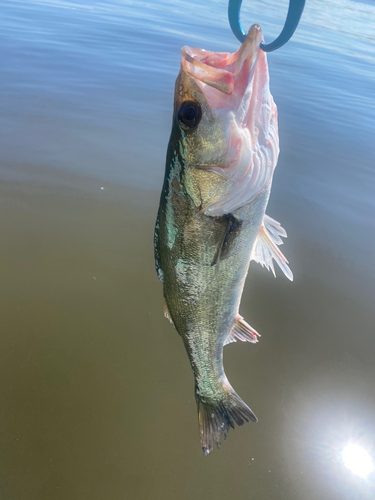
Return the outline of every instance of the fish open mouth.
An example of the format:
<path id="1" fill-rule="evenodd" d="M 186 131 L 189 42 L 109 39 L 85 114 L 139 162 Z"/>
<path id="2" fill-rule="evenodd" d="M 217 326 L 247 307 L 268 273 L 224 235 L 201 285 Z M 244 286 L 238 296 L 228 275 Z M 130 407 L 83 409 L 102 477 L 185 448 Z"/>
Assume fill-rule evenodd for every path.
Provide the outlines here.
<path id="1" fill-rule="evenodd" d="M 261 30 L 259 26 L 255 24 L 250 29 L 245 40 L 236 53 L 226 53 L 212 52 L 201 49 L 184 46 L 181 50 L 183 58 L 182 61 L 182 66 L 185 72 L 197 80 L 202 82 L 228 95 L 243 93 L 250 79 L 258 57 L 260 43 L 263 39 Z"/>
<path id="2" fill-rule="evenodd" d="M 213 154 L 195 167 L 217 173 L 225 178 L 225 195 L 218 201 L 213 202 L 205 208 L 205 214 L 214 216 L 232 212 L 248 203 L 269 186 L 277 161 L 279 150 L 277 119 L 277 109 L 269 89 L 269 75 L 266 54 L 260 47 L 263 37 L 259 25 L 253 25 L 239 49 L 234 53 L 213 52 L 185 46 L 181 50 L 183 58 L 181 64 L 183 74 L 194 81 L 201 91 L 214 119 L 221 123 L 227 146 L 224 157 Z M 191 96 L 194 100 L 194 91 Z M 189 89 L 189 83 L 185 86 Z"/>

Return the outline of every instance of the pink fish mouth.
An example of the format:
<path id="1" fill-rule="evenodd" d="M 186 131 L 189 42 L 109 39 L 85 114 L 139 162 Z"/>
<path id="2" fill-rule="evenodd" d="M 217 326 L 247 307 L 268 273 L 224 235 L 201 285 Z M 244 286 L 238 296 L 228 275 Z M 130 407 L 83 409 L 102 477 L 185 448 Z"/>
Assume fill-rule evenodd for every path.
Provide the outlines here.
<path id="1" fill-rule="evenodd" d="M 261 30 L 258 25 L 252 25 L 244 42 L 236 53 L 217 53 L 195 48 L 184 46 L 181 50 L 183 58 L 182 62 L 182 66 L 185 72 L 194 78 L 228 95 L 237 94 L 242 93 L 248 82 L 258 57 L 259 47 L 263 38 Z"/>

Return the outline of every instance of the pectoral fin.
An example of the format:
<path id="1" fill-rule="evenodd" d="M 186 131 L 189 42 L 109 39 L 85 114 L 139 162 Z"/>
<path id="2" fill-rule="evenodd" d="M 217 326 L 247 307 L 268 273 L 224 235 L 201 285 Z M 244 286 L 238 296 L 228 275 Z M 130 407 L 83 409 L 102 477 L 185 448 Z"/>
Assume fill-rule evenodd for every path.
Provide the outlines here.
<path id="1" fill-rule="evenodd" d="M 261 335 L 245 321 L 242 316 L 238 316 L 236 320 L 230 333 L 224 343 L 224 345 L 234 342 L 238 340 L 245 342 L 257 343 L 258 341 L 257 337 Z"/>
<path id="2" fill-rule="evenodd" d="M 226 220 L 227 222 L 225 231 L 224 236 L 220 245 L 217 250 L 211 265 L 217 265 L 228 256 L 229 252 L 232 247 L 234 241 L 239 233 L 239 230 L 242 224 L 242 221 L 237 219 L 230 213 L 225 215 Z"/>
<path id="3" fill-rule="evenodd" d="M 255 243 L 252 255 L 252 260 L 256 261 L 269 270 L 271 269 L 275 277 L 276 277 L 273 261 L 274 259 L 287 278 L 293 281 L 293 275 L 288 265 L 288 261 L 278 247 L 282 242 L 281 237 L 285 237 L 287 236 L 286 232 L 277 221 L 265 215 L 263 222 Z"/>

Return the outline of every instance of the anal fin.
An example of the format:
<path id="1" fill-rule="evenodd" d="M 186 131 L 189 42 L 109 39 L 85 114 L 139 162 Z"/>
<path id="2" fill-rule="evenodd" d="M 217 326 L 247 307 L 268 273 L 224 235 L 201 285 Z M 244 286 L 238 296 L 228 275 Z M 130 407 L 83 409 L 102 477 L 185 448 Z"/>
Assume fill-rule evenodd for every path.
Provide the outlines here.
<path id="1" fill-rule="evenodd" d="M 242 316 L 239 315 L 236 320 L 230 333 L 224 343 L 224 345 L 234 342 L 238 340 L 244 342 L 257 343 L 260 336 L 260 334 L 245 321 Z"/>

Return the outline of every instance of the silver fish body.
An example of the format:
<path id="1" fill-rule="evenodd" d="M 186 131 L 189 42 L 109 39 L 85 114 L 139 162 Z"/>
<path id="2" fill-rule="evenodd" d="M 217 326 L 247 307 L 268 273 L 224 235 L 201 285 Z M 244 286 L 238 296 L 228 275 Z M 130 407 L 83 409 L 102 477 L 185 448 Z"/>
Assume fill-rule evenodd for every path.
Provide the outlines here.
<path id="1" fill-rule="evenodd" d="M 271 153 L 259 154 L 267 163 L 261 171 L 264 181 L 259 184 L 259 174 L 248 183 L 249 189 L 241 191 L 239 171 L 247 161 L 245 153 L 248 149 L 256 159 L 258 144 L 252 149 L 242 136 L 242 130 L 235 129 L 238 119 L 238 103 L 235 114 L 231 109 L 238 100 L 232 99 L 225 113 L 220 106 L 217 111 L 211 104 L 228 91 L 230 75 L 222 74 L 190 74 L 196 70 L 182 66 L 176 85 L 173 125 L 167 155 L 166 171 L 155 230 L 155 256 L 157 272 L 163 284 L 166 315 L 174 325 L 183 340 L 195 378 L 195 390 L 198 412 L 202 449 L 206 455 L 225 438 L 229 428 L 257 419 L 252 411 L 233 390 L 224 372 L 222 360 L 224 344 L 238 340 L 257 342 L 258 333 L 239 316 L 240 301 L 251 258 L 273 269 L 272 258 L 287 269 L 286 260 L 276 246 L 281 243 L 280 236 L 286 235 L 280 225 L 265 215 L 271 187 L 273 167 L 270 157 L 276 166 L 278 150 L 278 140 L 264 133 L 264 141 L 270 144 Z M 235 57 L 228 55 L 229 68 L 234 68 L 239 59 L 250 61 L 244 78 L 237 69 L 237 93 L 248 91 L 249 80 L 253 79 L 261 34 L 258 27 L 252 27 L 242 50 Z M 245 102 L 254 107 L 254 96 Z M 224 169 L 233 164 L 230 174 Z M 246 117 L 246 126 L 253 119 Z M 272 175 L 263 175 L 267 168 Z M 254 162 L 251 173 L 257 169 Z"/>

